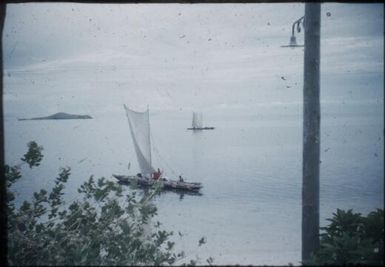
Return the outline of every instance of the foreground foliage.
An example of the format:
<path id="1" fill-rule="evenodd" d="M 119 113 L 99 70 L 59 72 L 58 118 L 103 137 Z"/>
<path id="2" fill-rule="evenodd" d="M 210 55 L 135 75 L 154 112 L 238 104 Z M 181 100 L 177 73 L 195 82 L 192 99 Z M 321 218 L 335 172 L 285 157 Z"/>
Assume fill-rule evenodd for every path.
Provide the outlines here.
<path id="1" fill-rule="evenodd" d="M 369 213 L 367 216 L 363 216 L 359 213 L 355 213 L 351 210 L 346 211 L 337 209 L 337 213 L 333 213 L 333 218 L 329 219 L 330 223 L 327 227 L 321 227 L 322 232 L 320 243 L 320 248 L 313 258 L 312 264 L 319 265 L 342 265 L 346 264 L 353 265 L 384 265 L 384 211 L 380 209 Z"/>
<path id="2" fill-rule="evenodd" d="M 7 186 L 8 244 L 8 265 L 171 265 L 185 256 L 183 252 L 178 254 L 173 253 L 174 243 L 168 239 L 173 233 L 160 230 L 160 222 L 152 225 L 150 219 L 156 215 L 156 207 L 149 202 L 156 190 L 139 198 L 133 193 L 124 197 L 120 185 L 101 178 L 96 180 L 91 176 L 77 191 L 82 198 L 67 205 L 63 200 L 64 188 L 70 176 L 70 168 L 62 168 L 56 178 L 54 187 L 49 191 L 43 189 L 34 193 L 31 201 L 24 201 L 20 207 L 15 206 L 15 194 L 12 190 L 12 186 L 22 178 L 21 169 L 23 163 L 12 167 L 5 165 Z M 42 148 L 34 142 L 30 142 L 28 151 L 21 160 L 31 168 L 39 165 L 43 157 Z"/>

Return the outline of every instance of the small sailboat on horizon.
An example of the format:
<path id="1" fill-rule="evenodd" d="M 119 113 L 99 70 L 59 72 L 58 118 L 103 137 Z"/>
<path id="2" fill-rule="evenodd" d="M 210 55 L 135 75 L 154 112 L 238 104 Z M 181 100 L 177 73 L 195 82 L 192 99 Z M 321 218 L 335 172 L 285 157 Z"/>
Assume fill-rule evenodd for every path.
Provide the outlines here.
<path id="1" fill-rule="evenodd" d="M 202 113 L 194 112 L 193 111 L 192 126 L 191 128 L 187 128 L 187 130 L 212 130 L 216 128 L 214 127 L 203 127 L 203 117 Z"/>

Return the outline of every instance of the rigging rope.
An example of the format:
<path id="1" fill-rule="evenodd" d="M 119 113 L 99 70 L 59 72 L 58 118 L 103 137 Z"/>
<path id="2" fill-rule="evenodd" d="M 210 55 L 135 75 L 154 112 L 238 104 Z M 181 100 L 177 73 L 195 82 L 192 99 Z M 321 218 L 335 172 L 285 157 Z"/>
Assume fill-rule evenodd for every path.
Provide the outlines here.
<path id="1" fill-rule="evenodd" d="M 179 176 L 176 173 L 167 162 L 162 156 L 161 158 L 161 156 L 158 149 L 157 148 L 155 144 L 154 139 L 151 132 L 150 133 L 151 140 L 152 142 L 152 146 L 154 151 L 158 157 L 159 161 L 162 161 L 175 177 Z"/>

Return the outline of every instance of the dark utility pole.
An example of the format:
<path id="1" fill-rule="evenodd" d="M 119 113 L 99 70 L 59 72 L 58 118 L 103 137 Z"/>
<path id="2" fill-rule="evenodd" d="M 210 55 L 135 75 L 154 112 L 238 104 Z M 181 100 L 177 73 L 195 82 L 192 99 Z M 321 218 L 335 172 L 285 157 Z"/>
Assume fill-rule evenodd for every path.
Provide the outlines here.
<path id="1" fill-rule="evenodd" d="M 1 175 L 0 184 L 0 225 L 2 225 L 0 232 L 0 264 L 2 263 L 7 266 L 7 242 L 6 244 L 7 236 L 7 212 L 6 214 L 7 207 L 6 203 L 7 199 L 6 188 L 6 179 L 4 178 L 5 174 L 4 157 L 4 137 L 3 114 L 3 80 L 3 74 L 0 81 L 0 143 L 1 141 L 0 150 L 0 171 Z M 3 32 L 6 10 L 6 3 L 0 3 L 0 38 L 3 38 Z M 4 45 L 0 45 L 0 68 L 3 69 L 3 49 Z"/>
<path id="2" fill-rule="evenodd" d="M 304 56 L 304 85 L 303 134 L 303 176 L 302 199 L 302 263 L 307 264 L 312 254 L 317 251 L 319 244 L 319 175 L 320 153 L 320 15 L 321 3 L 305 3 L 305 10 L 304 27 L 305 31 Z"/>

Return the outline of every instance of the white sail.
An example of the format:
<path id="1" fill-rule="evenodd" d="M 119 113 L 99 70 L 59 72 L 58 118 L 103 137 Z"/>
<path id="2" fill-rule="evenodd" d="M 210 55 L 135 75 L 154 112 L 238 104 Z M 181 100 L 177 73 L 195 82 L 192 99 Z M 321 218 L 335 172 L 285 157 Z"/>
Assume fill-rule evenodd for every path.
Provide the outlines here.
<path id="1" fill-rule="evenodd" d="M 192 127 L 193 128 L 202 128 L 203 126 L 202 119 L 203 121 L 202 117 L 202 113 L 193 112 Z"/>
<path id="2" fill-rule="evenodd" d="M 151 177 L 151 174 L 155 172 L 154 168 L 152 167 L 151 154 L 150 130 L 149 115 L 149 110 L 142 112 L 138 112 L 131 110 L 124 105 L 126 111 L 126 115 L 129 123 L 131 135 L 132 137 L 139 165 L 142 175 L 147 177 Z"/>
<path id="3" fill-rule="evenodd" d="M 196 128 L 197 126 L 197 119 L 196 112 L 193 112 L 192 124 L 192 128 Z"/>
<path id="4" fill-rule="evenodd" d="M 199 123 L 198 122 L 198 127 L 201 128 L 203 127 L 203 114 L 201 113 L 199 113 L 198 119 L 199 117 L 198 121 Z"/>

